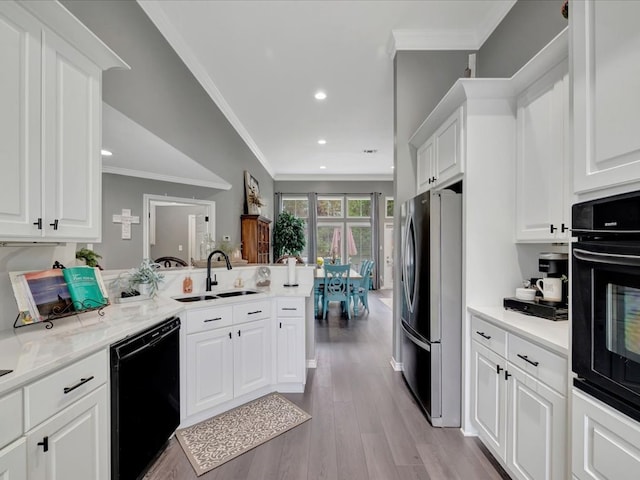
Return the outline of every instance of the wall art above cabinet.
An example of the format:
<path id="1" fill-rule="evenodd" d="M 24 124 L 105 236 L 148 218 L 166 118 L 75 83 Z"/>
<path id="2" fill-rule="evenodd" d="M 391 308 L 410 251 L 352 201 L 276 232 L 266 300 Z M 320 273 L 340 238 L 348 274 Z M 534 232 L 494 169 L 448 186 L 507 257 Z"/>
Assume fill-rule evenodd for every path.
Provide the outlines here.
<path id="1" fill-rule="evenodd" d="M 0 241 L 54 241 L 99 240 L 101 235 L 101 133 L 102 71 L 112 67 L 129 68 L 126 64 L 62 6 L 57 2 L 24 2 L 2 1 L 0 5 L 0 58 L 7 81 L 0 90 L 0 139 L 3 174 L 0 178 Z"/>

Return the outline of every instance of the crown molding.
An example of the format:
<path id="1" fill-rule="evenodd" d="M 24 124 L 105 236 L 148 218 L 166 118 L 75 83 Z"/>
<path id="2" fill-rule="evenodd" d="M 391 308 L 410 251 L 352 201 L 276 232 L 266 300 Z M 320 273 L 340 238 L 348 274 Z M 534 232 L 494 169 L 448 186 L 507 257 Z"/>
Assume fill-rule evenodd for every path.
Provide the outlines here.
<path id="1" fill-rule="evenodd" d="M 389 174 L 334 174 L 336 175 L 328 174 L 276 174 L 273 181 L 393 181 L 393 173 Z"/>
<path id="2" fill-rule="evenodd" d="M 485 17 L 484 22 L 473 29 L 465 30 L 408 30 L 398 29 L 391 32 L 387 45 L 387 51 L 392 60 L 398 51 L 461 50 L 479 50 L 513 6 L 517 0 L 508 0 L 496 5 L 491 13 Z"/>
<path id="3" fill-rule="evenodd" d="M 176 176 L 166 175 L 152 172 L 129 169 L 119 167 L 107 166 L 103 165 L 102 170 L 103 173 L 134 177 L 167 182 L 185 184 L 222 190 L 231 190 L 231 185 L 226 182 L 216 182 Z"/>
<path id="4" fill-rule="evenodd" d="M 140 6 L 183 61 L 187 67 L 209 95 L 227 119 L 270 175 L 274 178 L 274 170 L 267 160 L 242 123 L 233 111 L 203 66 L 198 60 L 183 38 L 173 26 L 160 6 L 161 2 L 157 0 L 136 0 Z"/>

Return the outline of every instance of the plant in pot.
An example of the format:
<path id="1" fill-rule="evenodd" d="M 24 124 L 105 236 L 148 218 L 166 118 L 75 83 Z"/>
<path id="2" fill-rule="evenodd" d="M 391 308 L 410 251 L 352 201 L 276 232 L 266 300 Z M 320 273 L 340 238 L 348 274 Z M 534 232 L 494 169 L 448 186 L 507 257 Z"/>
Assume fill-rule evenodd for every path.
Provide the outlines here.
<path id="1" fill-rule="evenodd" d="M 300 256 L 299 256 L 306 244 L 304 230 L 304 221 L 289 212 L 281 212 L 278 217 L 274 226 L 273 235 L 273 242 L 274 256 L 278 259 L 275 263 L 280 263 L 283 259 L 291 256 L 295 257 L 298 263 L 304 263 Z"/>
<path id="2" fill-rule="evenodd" d="M 158 271 L 160 264 L 152 262 L 149 258 L 145 258 L 139 266 L 130 270 L 118 277 L 118 285 L 125 284 L 125 296 L 131 296 L 136 295 L 136 291 L 140 294 L 152 297 L 156 295 L 158 290 L 159 284 L 164 280 L 164 275 Z"/>
<path id="3" fill-rule="evenodd" d="M 84 261 L 87 266 L 94 267 L 98 267 L 101 271 L 102 269 L 98 262 L 98 258 L 99 259 L 103 257 L 92 250 L 87 248 L 82 248 L 75 252 L 75 258 Z"/>

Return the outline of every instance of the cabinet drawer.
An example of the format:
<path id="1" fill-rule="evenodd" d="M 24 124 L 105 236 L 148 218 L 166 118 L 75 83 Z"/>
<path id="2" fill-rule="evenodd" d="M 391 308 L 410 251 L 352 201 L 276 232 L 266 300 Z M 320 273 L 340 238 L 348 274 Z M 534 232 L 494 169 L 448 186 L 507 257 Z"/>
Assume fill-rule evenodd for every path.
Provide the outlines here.
<path id="1" fill-rule="evenodd" d="M 233 322 L 233 307 L 229 305 L 230 306 L 224 306 L 188 311 L 186 315 L 186 333 L 189 334 L 208 330 L 221 327 L 230 326 Z"/>
<path id="2" fill-rule="evenodd" d="M 498 327 L 477 317 L 472 316 L 471 325 L 472 329 L 471 334 L 472 339 L 485 346 L 499 355 L 506 358 L 506 332 Z"/>
<path id="3" fill-rule="evenodd" d="M 267 301 L 252 302 L 239 305 L 234 305 L 233 310 L 233 322 L 234 324 L 261 319 L 266 319 L 270 317 L 271 313 L 271 301 L 267 300 Z"/>
<path id="4" fill-rule="evenodd" d="M 278 298 L 277 301 L 277 317 L 304 317 L 305 313 L 305 307 L 303 298 Z"/>
<path id="5" fill-rule="evenodd" d="M 508 361 L 557 391 L 563 395 L 566 395 L 567 387 L 567 371 L 568 367 L 566 359 L 553 353 L 522 338 L 515 335 L 509 334 L 508 339 Z"/>
<path id="6" fill-rule="evenodd" d="M 23 401 L 22 390 L 18 390 L 0 398 L 0 449 L 23 434 Z"/>
<path id="7" fill-rule="evenodd" d="M 53 373 L 25 387 L 24 391 L 25 399 L 25 429 L 28 430 L 32 428 L 106 382 L 108 370 L 108 357 L 105 349 Z"/>

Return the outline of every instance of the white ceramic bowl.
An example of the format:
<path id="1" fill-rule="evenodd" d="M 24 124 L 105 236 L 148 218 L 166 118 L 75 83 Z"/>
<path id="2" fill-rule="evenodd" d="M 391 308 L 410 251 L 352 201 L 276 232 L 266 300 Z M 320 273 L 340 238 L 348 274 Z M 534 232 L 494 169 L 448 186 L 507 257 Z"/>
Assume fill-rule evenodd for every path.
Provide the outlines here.
<path id="1" fill-rule="evenodd" d="M 531 301 L 534 300 L 536 294 L 536 290 L 531 288 L 517 288 L 516 291 L 516 298 L 523 300 L 527 300 Z"/>

